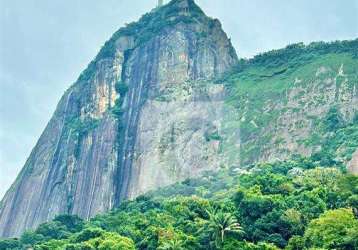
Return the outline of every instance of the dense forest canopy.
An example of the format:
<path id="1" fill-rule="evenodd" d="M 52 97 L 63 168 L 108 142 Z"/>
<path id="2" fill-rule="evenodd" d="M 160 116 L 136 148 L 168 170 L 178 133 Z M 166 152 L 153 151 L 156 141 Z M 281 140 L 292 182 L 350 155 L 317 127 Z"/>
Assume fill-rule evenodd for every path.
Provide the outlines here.
<path id="1" fill-rule="evenodd" d="M 252 168 L 249 173 L 235 175 L 236 169 L 223 170 L 217 173 L 209 173 L 202 178 L 191 180 L 139 197 L 135 200 L 124 203 L 117 209 L 108 214 L 98 216 L 86 223 L 77 217 L 67 215 L 59 216 L 51 222 L 43 224 L 34 231 L 28 231 L 19 239 L 0 241 L 0 249 L 20 249 L 27 246 L 35 246 L 35 249 L 284 249 L 302 249 L 306 248 L 335 249 L 356 249 L 358 236 L 358 216 L 356 208 L 358 204 L 358 178 L 345 173 L 335 167 L 319 167 L 312 159 L 302 158 L 297 160 L 258 165 Z"/>

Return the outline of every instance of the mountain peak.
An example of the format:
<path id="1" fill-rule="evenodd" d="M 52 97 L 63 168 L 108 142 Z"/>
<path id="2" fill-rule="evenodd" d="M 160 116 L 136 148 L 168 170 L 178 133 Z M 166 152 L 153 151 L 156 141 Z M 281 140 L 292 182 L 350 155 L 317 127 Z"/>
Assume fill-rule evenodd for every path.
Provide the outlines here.
<path id="1" fill-rule="evenodd" d="M 194 0 L 174 0 L 170 1 L 167 5 L 166 3 L 166 6 L 176 6 L 180 8 L 189 8 L 191 6 L 195 5 L 197 6 Z"/>
<path id="2" fill-rule="evenodd" d="M 192 0 L 173 0 L 169 2 L 169 5 L 175 5 L 179 7 L 186 8 L 184 7 L 189 7 L 189 2 L 194 3 L 194 1 Z"/>
<path id="3" fill-rule="evenodd" d="M 201 9 L 195 2 L 194 0 L 173 0 L 161 8 L 160 7 L 159 11 L 164 11 L 164 17 L 169 15 L 170 17 L 183 15 L 200 14 L 205 16 L 205 14 Z"/>
<path id="4" fill-rule="evenodd" d="M 114 58 L 119 45 L 118 41 L 123 39 L 125 36 L 126 45 L 131 45 L 125 49 L 130 50 L 139 47 L 165 30 L 172 29 L 179 24 L 183 24 L 188 29 L 193 31 L 203 37 L 206 36 L 214 36 L 218 37 L 222 36 L 222 41 L 226 40 L 228 42 L 227 47 L 229 48 L 233 58 L 237 61 L 237 55 L 226 34 L 222 29 L 221 24 L 219 20 L 208 17 L 196 3 L 192 0 L 172 0 L 167 4 L 153 10 L 143 15 L 138 21 L 130 23 L 116 31 L 112 37 L 103 46 L 95 59 L 81 75 L 79 80 L 87 79 L 89 71 L 93 71 L 94 64 L 102 59 L 109 58 Z"/>
<path id="5" fill-rule="evenodd" d="M 223 87 L 218 85 L 198 89 L 193 86 L 201 80 L 209 80 L 230 70 L 238 61 L 234 48 L 218 21 L 210 18 L 191 0 L 175 0 L 146 14 L 136 22 L 131 23 L 117 31 L 106 43 L 78 80 L 62 97 L 54 115 L 26 163 L 20 176 L 6 195 L 0 208 L 0 236 L 17 236 L 27 229 L 33 228 L 59 214 L 75 214 L 87 219 L 99 213 L 107 211 L 119 205 L 123 200 L 135 197 L 147 191 L 198 175 L 209 168 L 218 168 L 219 161 L 211 162 L 213 158 L 219 158 L 217 145 L 203 139 L 208 131 L 213 134 L 217 129 L 215 122 L 222 113 L 223 98 L 225 94 Z M 187 147 L 173 147 L 167 143 L 186 142 Z"/>

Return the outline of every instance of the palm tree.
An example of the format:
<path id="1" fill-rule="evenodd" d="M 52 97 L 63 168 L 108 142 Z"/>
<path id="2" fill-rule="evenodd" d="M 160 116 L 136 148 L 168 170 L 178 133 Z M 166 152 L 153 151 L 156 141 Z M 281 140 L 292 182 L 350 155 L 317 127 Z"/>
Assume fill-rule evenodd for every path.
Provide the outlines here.
<path id="1" fill-rule="evenodd" d="M 223 244 L 226 233 L 232 232 L 237 233 L 243 233 L 242 227 L 240 225 L 237 220 L 233 215 L 229 213 L 224 213 L 222 210 L 212 209 L 209 212 L 207 209 L 207 214 L 209 215 L 208 226 L 211 236 L 215 241 L 216 244 L 218 241 L 222 244 Z"/>
<path id="2" fill-rule="evenodd" d="M 178 239 L 172 239 L 170 240 L 165 242 L 157 249 L 162 250 L 184 250 L 183 246 L 184 244 L 184 242 L 182 240 Z"/>

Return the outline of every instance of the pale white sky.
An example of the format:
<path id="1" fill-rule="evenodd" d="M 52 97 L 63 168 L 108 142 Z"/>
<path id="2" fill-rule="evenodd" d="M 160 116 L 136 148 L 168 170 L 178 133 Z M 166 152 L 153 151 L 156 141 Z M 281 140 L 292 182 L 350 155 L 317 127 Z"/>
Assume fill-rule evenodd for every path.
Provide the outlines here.
<path id="1" fill-rule="evenodd" d="M 0 199 L 13 182 L 55 109 L 56 105 L 64 91 L 76 80 L 80 73 L 95 56 L 103 44 L 115 31 L 126 23 L 136 20 L 156 5 L 157 0 L 41 0 L 0 0 Z M 290 43 L 316 41 L 320 40 L 329 41 L 340 39 L 352 39 L 358 37 L 358 0 L 219 0 L 197 0 L 196 2 L 211 16 L 220 19 L 240 57 L 248 57 L 271 49 L 283 47 Z"/>

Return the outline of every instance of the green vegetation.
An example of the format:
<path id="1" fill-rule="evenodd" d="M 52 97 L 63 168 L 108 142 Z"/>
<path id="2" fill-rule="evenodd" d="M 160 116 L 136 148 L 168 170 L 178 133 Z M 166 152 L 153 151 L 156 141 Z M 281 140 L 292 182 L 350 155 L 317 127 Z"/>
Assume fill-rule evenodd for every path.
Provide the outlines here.
<path id="1" fill-rule="evenodd" d="M 300 44 L 291 45 L 283 49 L 273 51 L 259 55 L 249 60 L 242 60 L 234 71 L 216 81 L 225 85 L 230 94 L 225 104 L 237 109 L 236 127 L 240 129 L 240 141 L 242 145 L 240 154 L 241 164 L 245 166 L 257 161 L 260 156 L 265 155 L 267 151 L 272 152 L 272 145 L 276 144 L 276 151 L 284 157 L 291 155 L 296 152 L 290 152 L 285 145 L 287 138 L 283 137 L 284 132 L 289 133 L 291 138 L 295 138 L 294 142 L 310 149 L 321 146 L 323 142 L 331 140 L 330 132 L 339 133 L 338 130 L 348 126 L 355 118 L 341 114 L 346 110 L 339 106 L 342 102 L 340 93 L 353 93 L 357 86 L 358 76 L 357 72 L 358 64 L 358 38 L 357 40 L 328 43 L 319 42 L 308 45 Z M 322 114 L 318 117 L 314 110 L 322 110 Z M 309 139 L 300 135 L 310 133 Z M 333 102 L 329 100 L 328 95 L 336 99 Z M 330 90 L 335 83 L 337 90 Z M 349 159 L 350 150 L 344 158 Z M 352 139 L 346 137 L 354 144 Z"/>
<path id="2" fill-rule="evenodd" d="M 207 142 L 212 141 L 220 141 L 222 140 L 221 136 L 220 136 L 218 131 L 216 129 L 216 131 L 209 133 L 211 132 L 207 132 L 204 134 L 205 138 L 205 139 Z"/>
<path id="3" fill-rule="evenodd" d="M 117 121 L 118 122 L 117 135 L 117 145 L 119 148 L 119 143 L 121 140 L 122 132 L 124 124 L 123 121 L 123 116 L 124 112 L 123 107 L 123 103 L 127 94 L 129 90 L 129 88 L 127 84 L 119 80 L 115 85 L 115 90 L 118 95 L 119 93 L 119 97 L 115 100 L 115 104 L 114 105 L 110 110 L 112 114 Z"/>
<path id="4" fill-rule="evenodd" d="M 79 118 L 74 118 L 72 119 L 68 122 L 65 124 L 70 128 L 69 130 L 71 134 L 71 135 L 76 141 L 76 146 L 74 150 L 74 156 L 77 158 L 80 154 L 81 147 L 81 143 L 84 137 L 86 137 L 89 133 L 97 128 L 100 123 L 100 120 L 89 117 L 82 119 L 78 117 Z M 71 206 L 71 204 L 68 205 Z"/>
<path id="5" fill-rule="evenodd" d="M 236 233 L 240 234 L 243 233 L 242 228 L 238 222 L 236 217 L 232 214 L 223 212 L 224 211 L 218 211 L 214 210 L 209 212 L 207 212 L 209 219 L 207 223 L 207 229 L 209 233 L 210 231 L 210 239 L 215 243 L 215 247 L 220 248 L 224 243 L 226 238 L 226 234 L 232 233 Z"/>
<path id="6" fill-rule="evenodd" d="M 115 104 L 112 108 L 111 110 L 113 115 L 120 121 L 122 116 L 124 112 L 122 109 L 123 102 L 126 95 L 129 89 L 127 85 L 124 83 L 120 81 L 118 81 L 115 85 L 115 89 L 118 94 L 120 95 L 119 98 L 116 99 Z"/>
<path id="7" fill-rule="evenodd" d="M 326 42 L 314 42 L 308 45 L 303 44 L 305 43 L 300 43 L 289 45 L 282 49 L 274 50 L 260 54 L 249 60 L 242 59 L 238 66 L 239 70 L 244 67 L 257 66 L 261 66 L 269 68 L 278 68 L 283 66 L 284 68 L 280 70 L 276 70 L 273 74 L 267 76 L 267 77 L 271 76 L 278 75 L 285 73 L 289 66 L 290 68 L 295 67 L 306 64 L 307 62 L 311 61 L 320 56 L 330 54 L 342 54 L 346 53 L 350 54 L 356 59 L 358 55 L 357 48 L 358 50 L 358 39 L 349 41 L 337 41 L 328 43 Z"/>
<path id="8" fill-rule="evenodd" d="M 111 109 L 113 115 L 118 119 L 121 118 L 124 112 L 122 109 L 122 103 L 123 101 L 121 96 L 120 98 L 115 101 L 115 105 L 113 106 L 112 111 Z"/>
<path id="9" fill-rule="evenodd" d="M 89 117 L 82 120 L 79 118 L 72 119 L 68 124 L 68 125 L 72 131 L 73 131 L 76 136 L 81 137 L 86 135 L 91 131 L 95 129 L 99 124 L 99 120 L 97 119 L 91 118 Z"/>
<path id="10" fill-rule="evenodd" d="M 346 125 L 342 125 L 334 131 L 330 131 L 329 135 L 311 144 L 317 145 L 321 145 L 321 150 L 313 154 L 313 159 L 320 162 L 321 166 L 328 166 L 334 164 L 342 164 L 347 161 L 351 160 L 352 155 L 358 147 L 358 125 L 357 121 L 355 121 Z"/>
<path id="11" fill-rule="evenodd" d="M 112 108 L 111 110 L 113 115 L 119 120 L 120 120 L 123 114 L 122 106 L 124 101 L 124 99 L 129 89 L 129 87 L 124 83 L 120 81 L 118 81 L 115 85 L 115 89 L 118 94 L 120 95 L 119 98 L 116 99 L 115 104 Z"/>
<path id="12" fill-rule="evenodd" d="M 338 108 L 336 107 L 331 107 L 326 116 L 323 124 L 327 132 L 332 132 L 336 131 L 344 125 L 344 121 L 342 116 L 340 113 Z"/>
<path id="13" fill-rule="evenodd" d="M 354 218 L 353 214 L 351 209 L 339 209 L 326 212 L 317 219 L 313 220 L 309 225 L 304 235 L 304 240 L 309 247 L 323 248 L 330 249 L 355 249 L 358 245 L 358 220 Z"/>
<path id="14" fill-rule="evenodd" d="M 129 89 L 127 85 L 121 81 L 118 81 L 115 85 L 115 89 L 118 94 L 120 94 L 121 97 L 124 97 L 128 91 Z"/>
<path id="15" fill-rule="evenodd" d="M 252 166 L 247 173 L 238 174 L 235 168 L 223 169 L 216 173 L 208 172 L 203 177 L 189 180 L 149 193 L 134 200 L 125 202 L 117 209 L 107 214 L 100 215 L 86 222 L 78 218 L 66 215 L 58 217 L 53 221 L 41 225 L 34 231 L 27 232 L 19 239 L 0 241 L 0 249 L 21 249 L 21 247 L 32 246 L 36 249 L 250 249 L 311 249 L 315 248 L 326 249 L 354 249 L 358 247 L 357 236 L 358 222 L 353 213 L 358 200 L 358 178 L 347 174 L 334 166 L 324 168 L 311 158 L 299 157 L 293 160 Z"/>

